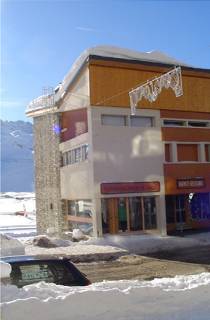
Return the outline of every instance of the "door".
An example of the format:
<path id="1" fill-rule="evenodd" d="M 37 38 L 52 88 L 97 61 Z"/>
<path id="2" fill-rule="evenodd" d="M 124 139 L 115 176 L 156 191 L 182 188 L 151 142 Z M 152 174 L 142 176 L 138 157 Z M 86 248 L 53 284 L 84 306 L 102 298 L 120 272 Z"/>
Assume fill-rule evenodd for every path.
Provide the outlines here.
<path id="1" fill-rule="evenodd" d="M 133 231 L 143 230 L 142 212 L 142 207 L 141 198 L 139 197 L 131 197 L 127 200 L 129 200 L 129 210 L 130 226 L 130 230 Z"/>
<path id="2" fill-rule="evenodd" d="M 185 203 L 185 197 L 186 199 L 185 195 L 181 194 L 183 195 L 180 195 L 176 196 L 175 203 L 176 219 L 176 221 L 178 225 L 182 225 L 186 222 L 186 218 Z"/>
<path id="3" fill-rule="evenodd" d="M 105 199 L 101 199 L 102 217 L 102 221 L 103 233 L 107 233 L 114 234 L 118 233 L 118 199 L 116 198 L 109 198 Z"/>
<path id="4" fill-rule="evenodd" d="M 143 198 L 144 210 L 144 228 L 147 229 L 155 229 L 157 228 L 156 215 L 156 201 L 155 197 L 151 197 L 153 196 L 149 197 L 145 197 Z"/>

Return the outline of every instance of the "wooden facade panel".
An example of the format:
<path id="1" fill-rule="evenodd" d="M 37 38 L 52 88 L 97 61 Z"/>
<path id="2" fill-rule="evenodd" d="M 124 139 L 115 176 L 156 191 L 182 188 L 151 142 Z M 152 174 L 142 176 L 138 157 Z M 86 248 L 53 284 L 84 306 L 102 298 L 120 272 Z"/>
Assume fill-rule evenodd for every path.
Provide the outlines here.
<path id="1" fill-rule="evenodd" d="M 61 137 L 61 141 L 64 142 L 75 137 L 87 132 L 88 132 L 87 114 L 87 110 L 86 108 L 82 108 L 82 109 L 73 110 L 64 112 L 61 113 L 61 126 L 62 130 Z"/>
<path id="2" fill-rule="evenodd" d="M 181 141 L 185 142 L 190 141 L 188 142 L 193 142 L 210 141 L 210 129 L 202 128 L 186 128 L 168 127 L 164 127 L 160 130 L 162 130 L 162 140 L 165 141 Z"/>
<path id="3" fill-rule="evenodd" d="M 93 64 L 93 61 L 90 65 L 90 101 L 91 105 L 98 106 L 130 107 L 129 95 L 129 91 L 133 88 L 145 82 L 149 79 L 159 76 L 164 73 L 170 70 L 166 68 L 159 68 L 158 70 L 154 67 L 152 71 L 151 67 L 144 68 L 137 64 L 130 64 L 130 68 L 128 68 L 128 63 L 126 69 L 122 64 L 112 62 L 112 65 L 106 65 L 101 63 Z M 183 71 L 183 87 L 184 95 L 178 98 L 175 97 L 174 92 L 170 89 L 163 89 L 163 90 L 156 101 L 152 103 L 143 99 L 139 104 L 142 108 L 153 109 L 166 109 L 196 112 L 210 112 L 210 73 L 206 73 L 204 77 L 198 76 L 196 77 L 195 71 L 193 75 L 186 71 Z"/>
<path id="4" fill-rule="evenodd" d="M 209 113 L 198 112 L 182 111 L 164 110 L 160 110 L 160 114 L 161 118 L 165 118 L 180 119 L 187 119 L 206 120 L 210 120 L 210 111 L 209 109 Z M 210 109 L 210 106 L 209 107 Z"/>
<path id="5" fill-rule="evenodd" d="M 165 164 L 164 166 L 165 184 L 165 193 L 166 195 L 190 193 L 191 192 L 209 192 L 210 188 L 210 163 L 194 164 L 183 164 L 179 163 L 181 164 Z M 204 179 L 204 185 L 203 187 L 193 188 L 179 188 L 177 185 L 177 181 L 181 179 L 184 179 L 186 176 L 186 179 L 195 179 L 199 177 Z"/>
<path id="6" fill-rule="evenodd" d="M 177 144 L 177 155 L 178 161 L 198 161 L 198 146 L 195 144 Z"/>

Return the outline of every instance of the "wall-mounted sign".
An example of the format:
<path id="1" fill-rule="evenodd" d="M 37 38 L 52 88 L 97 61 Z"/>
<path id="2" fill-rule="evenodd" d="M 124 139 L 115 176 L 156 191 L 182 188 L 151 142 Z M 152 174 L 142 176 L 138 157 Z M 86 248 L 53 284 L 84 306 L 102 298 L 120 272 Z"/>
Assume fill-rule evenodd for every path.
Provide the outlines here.
<path id="1" fill-rule="evenodd" d="M 154 192 L 159 192 L 160 190 L 160 182 L 156 181 L 154 182 L 131 182 L 111 183 L 102 183 L 101 186 L 101 194 L 112 194 L 131 193 L 135 193 Z"/>
<path id="2" fill-rule="evenodd" d="M 181 189 L 184 188 L 201 188 L 205 186 L 205 182 L 204 178 L 191 178 L 187 179 L 178 179 L 177 182 L 177 188 Z"/>

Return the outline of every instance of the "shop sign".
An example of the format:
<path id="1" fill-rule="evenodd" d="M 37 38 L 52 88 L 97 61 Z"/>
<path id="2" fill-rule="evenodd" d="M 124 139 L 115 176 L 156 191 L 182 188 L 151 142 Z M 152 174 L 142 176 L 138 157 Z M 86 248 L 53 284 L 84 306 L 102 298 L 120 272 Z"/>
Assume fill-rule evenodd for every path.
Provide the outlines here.
<path id="1" fill-rule="evenodd" d="M 159 192 L 160 190 L 160 182 L 156 181 L 154 182 L 131 182 L 111 183 L 102 183 L 101 186 L 101 194 L 112 194 L 131 193 L 135 193 L 154 192 Z"/>
<path id="2" fill-rule="evenodd" d="M 201 188 L 205 186 L 205 182 L 204 178 L 193 178 L 189 179 L 178 179 L 177 182 L 177 188 Z"/>

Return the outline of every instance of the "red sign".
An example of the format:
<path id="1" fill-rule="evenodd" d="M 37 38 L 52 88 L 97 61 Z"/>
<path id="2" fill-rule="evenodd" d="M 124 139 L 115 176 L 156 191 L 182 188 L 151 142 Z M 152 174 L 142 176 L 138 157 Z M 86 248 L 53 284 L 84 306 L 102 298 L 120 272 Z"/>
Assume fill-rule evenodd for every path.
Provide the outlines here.
<path id="1" fill-rule="evenodd" d="M 156 181 L 154 182 L 131 182 L 111 183 L 102 183 L 101 186 L 101 194 L 113 194 L 130 193 L 134 193 L 153 192 L 159 192 L 160 190 L 160 183 Z"/>
<path id="2" fill-rule="evenodd" d="M 194 178 L 190 179 L 181 179 L 177 180 L 177 188 L 201 188 L 205 186 L 205 182 L 204 178 Z"/>

